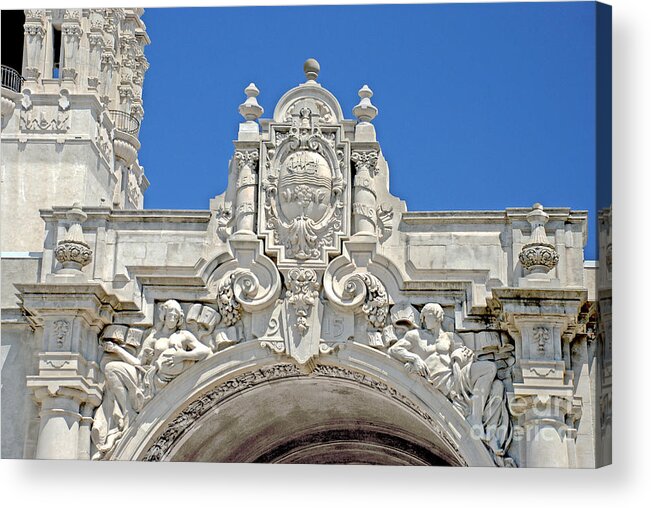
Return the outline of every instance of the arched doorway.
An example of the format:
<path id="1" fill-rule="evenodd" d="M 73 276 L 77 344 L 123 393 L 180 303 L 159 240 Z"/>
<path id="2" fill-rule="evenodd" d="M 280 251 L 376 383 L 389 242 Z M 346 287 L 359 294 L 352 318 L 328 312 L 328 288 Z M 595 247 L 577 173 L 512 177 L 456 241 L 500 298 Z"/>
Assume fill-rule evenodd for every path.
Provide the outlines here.
<path id="1" fill-rule="evenodd" d="M 324 355 L 314 371 L 305 372 L 284 357 L 273 354 L 251 341 L 217 354 L 183 374 L 145 408 L 118 446 L 111 459 L 126 460 L 216 462 L 254 462 L 275 463 L 490 466 L 494 464 L 481 441 L 470 439 L 470 429 L 463 418 L 444 397 L 424 381 L 407 373 L 398 362 L 375 350 L 352 343 L 335 355 Z"/>

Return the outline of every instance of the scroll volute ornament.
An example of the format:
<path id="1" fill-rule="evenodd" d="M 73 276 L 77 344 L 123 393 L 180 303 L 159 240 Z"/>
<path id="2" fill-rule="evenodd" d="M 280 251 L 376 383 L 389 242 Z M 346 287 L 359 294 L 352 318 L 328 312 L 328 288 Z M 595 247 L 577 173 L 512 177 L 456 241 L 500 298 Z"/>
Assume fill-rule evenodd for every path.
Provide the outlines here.
<path id="1" fill-rule="evenodd" d="M 227 271 L 224 275 L 219 278 L 216 284 L 216 298 L 223 325 L 230 326 L 239 321 L 244 311 L 253 313 L 262 310 L 275 302 L 280 295 L 281 287 L 280 275 L 272 265 L 268 271 L 256 274 L 254 269 L 236 267 Z M 261 277 L 266 283 L 261 283 Z"/>
<path id="2" fill-rule="evenodd" d="M 369 346 L 378 347 L 384 347 L 384 341 L 382 332 L 386 325 L 390 304 L 388 292 L 380 279 L 370 272 L 355 271 L 338 278 L 334 270 L 329 268 L 324 275 L 324 291 L 328 300 L 336 307 L 345 311 L 361 312 L 366 316 Z M 349 269 L 353 265 L 348 265 Z"/>

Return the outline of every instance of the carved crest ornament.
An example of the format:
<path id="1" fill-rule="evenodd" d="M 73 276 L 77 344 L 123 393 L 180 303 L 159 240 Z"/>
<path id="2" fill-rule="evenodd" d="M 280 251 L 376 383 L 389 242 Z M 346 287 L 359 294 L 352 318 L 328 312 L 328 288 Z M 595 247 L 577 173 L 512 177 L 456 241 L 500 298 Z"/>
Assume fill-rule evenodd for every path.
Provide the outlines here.
<path id="1" fill-rule="evenodd" d="M 296 103 L 291 111 L 291 125 L 272 126 L 274 142 L 265 145 L 267 162 L 264 166 L 262 178 L 260 229 L 269 239 L 268 249 L 279 253 L 279 263 L 302 261 L 325 265 L 327 252 L 338 250 L 337 242 L 339 237 L 348 233 L 348 220 L 344 213 L 346 202 L 344 173 L 347 169 L 346 155 L 347 147 L 341 140 L 340 127 L 321 126 L 321 117 L 315 101 L 307 99 Z"/>
<path id="2" fill-rule="evenodd" d="M 398 201 L 378 202 L 375 180 L 385 166 L 376 141 L 352 144 L 335 98 L 315 84 L 316 72 L 311 69 L 306 83 L 296 88 L 267 125 L 269 136 L 237 141 L 232 165 L 235 187 L 216 200 L 213 210 L 215 243 L 229 248 L 206 275 L 206 294 L 201 298 L 160 299 L 156 302 L 157 314 L 145 328 L 108 325 L 100 339 L 103 354 L 104 398 L 94 417 L 93 436 L 97 459 L 109 459 L 147 404 L 193 366 L 243 342 L 254 341 L 277 356 L 291 376 L 324 375 L 326 367 L 317 363 L 320 354 L 335 354 L 353 341 L 390 360 L 432 390 L 440 392 L 477 431 L 498 465 L 514 465 L 506 454 L 512 436 L 501 374 L 492 362 L 475 360 L 475 354 L 453 334 L 442 329 L 444 310 L 440 305 L 411 302 L 388 284 L 389 276 L 376 255 L 377 246 L 394 235 L 393 208 Z M 204 412 L 186 410 L 177 418 L 147 453 L 146 460 L 161 460 L 170 444 Z M 262 111 L 256 101 L 257 89 L 252 83 L 247 89 L 247 101 L 241 108 L 248 133 Z M 362 206 L 373 210 L 375 229 L 355 230 L 353 217 Z M 85 218 L 76 213 L 68 242 L 84 243 L 78 224 Z M 342 246 L 354 243 L 357 232 L 359 243 L 369 253 L 356 257 Z M 225 389 L 217 387 L 205 397 L 220 398 Z M 242 210 L 253 217 L 249 223 L 235 216 Z M 62 325 L 56 331 L 59 343 L 68 332 Z M 363 99 L 369 109 L 371 91 L 366 88 Z M 364 116 L 365 126 L 378 113 Z M 397 390 L 392 388 L 394 399 L 401 400 Z M 142 339 L 129 342 L 123 338 L 128 336 Z M 544 348 L 546 339 L 540 338 L 539 347 Z M 382 386 L 369 378 L 366 383 Z"/>

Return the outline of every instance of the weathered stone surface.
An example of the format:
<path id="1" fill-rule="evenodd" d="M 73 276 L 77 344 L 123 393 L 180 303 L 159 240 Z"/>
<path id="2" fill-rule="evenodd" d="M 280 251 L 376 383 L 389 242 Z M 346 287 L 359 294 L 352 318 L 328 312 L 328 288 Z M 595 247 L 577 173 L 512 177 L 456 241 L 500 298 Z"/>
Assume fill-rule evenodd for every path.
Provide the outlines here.
<path id="1" fill-rule="evenodd" d="M 226 189 L 203 211 L 142 210 L 142 195 L 148 184 L 138 160 L 137 120 L 142 117 L 142 79 L 148 65 L 141 50 L 148 41 L 138 9 L 62 10 L 66 52 L 61 81 L 43 80 L 46 68 L 40 67 L 41 39 L 48 27 L 45 11 L 27 16 L 25 86 L 20 95 L 3 97 L 2 281 L 3 385 L 16 388 L 3 402 L 3 457 L 150 460 L 244 461 L 286 462 L 591 467 L 609 462 L 609 360 L 601 380 L 588 371 L 610 351 L 606 335 L 595 332 L 601 315 L 609 325 L 609 262 L 599 274 L 583 267 L 587 213 L 563 208 L 533 208 L 492 211 L 408 212 L 405 203 L 388 192 L 389 168 L 372 123 L 379 113 L 368 85 L 361 88 L 353 120 L 346 119 L 338 100 L 319 81 L 320 65 L 312 59 L 305 63 L 306 81 L 288 91 L 265 120 L 254 83 L 247 86 Z"/>

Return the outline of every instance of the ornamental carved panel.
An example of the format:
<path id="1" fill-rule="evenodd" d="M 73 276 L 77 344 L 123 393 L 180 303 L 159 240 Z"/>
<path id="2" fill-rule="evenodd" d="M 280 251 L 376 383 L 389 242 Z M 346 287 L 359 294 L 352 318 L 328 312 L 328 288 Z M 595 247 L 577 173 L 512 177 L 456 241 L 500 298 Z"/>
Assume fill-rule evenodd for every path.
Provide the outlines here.
<path id="1" fill-rule="evenodd" d="M 267 251 L 278 257 L 279 266 L 292 266 L 299 263 L 315 267 L 323 267 L 327 264 L 328 254 L 340 252 L 340 237 L 349 234 L 350 223 L 348 210 L 350 201 L 348 144 L 342 140 L 342 126 L 325 123 L 316 100 L 309 98 L 296 101 L 290 111 L 287 123 L 272 124 L 271 141 L 264 145 L 264 163 L 260 165 L 261 181 L 258 230 L 266 237 Z"/>

